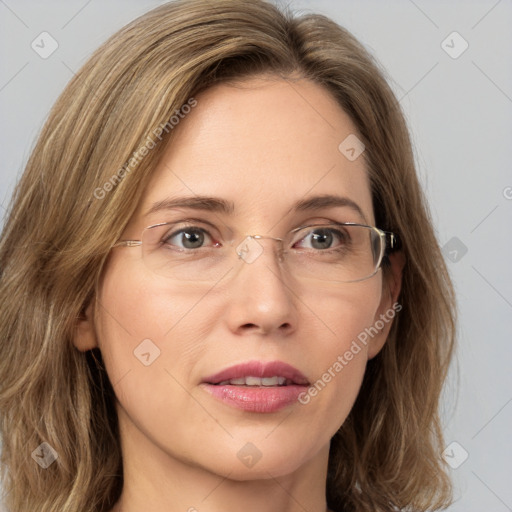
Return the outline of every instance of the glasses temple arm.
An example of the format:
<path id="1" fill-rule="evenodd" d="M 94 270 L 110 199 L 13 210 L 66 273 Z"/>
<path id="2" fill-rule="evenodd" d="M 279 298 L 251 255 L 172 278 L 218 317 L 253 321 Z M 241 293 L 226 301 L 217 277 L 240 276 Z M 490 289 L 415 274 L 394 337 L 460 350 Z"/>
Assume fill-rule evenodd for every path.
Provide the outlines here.
<path id="1" fill-rule="evenodd" d="M 142 242 L 141 240 L 120 240 L 114 244 L 113 247 L 122 246 L 126 246 L 130 247 L 139 246 L 143 243 Z"/>

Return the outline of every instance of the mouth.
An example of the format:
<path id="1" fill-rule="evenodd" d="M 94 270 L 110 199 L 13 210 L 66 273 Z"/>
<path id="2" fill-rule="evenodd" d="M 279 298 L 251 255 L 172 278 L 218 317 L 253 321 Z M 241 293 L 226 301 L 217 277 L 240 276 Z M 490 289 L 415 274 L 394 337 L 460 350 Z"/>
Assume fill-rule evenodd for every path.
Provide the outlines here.
<path id="1" fill-rule="evenodd" d="M 211 395 L 222 402 L 232 407 L 248 412 L 267 413 L 275 412 L 298 401 L 300 394 L 304 392 L 310 384 L 307 378 L 298 370 L 292 366 L 279 361 L 269 362 L 251 361 L 249 362 L 234 366 L 206 378 L 201 382 L 201 387 Z"/>

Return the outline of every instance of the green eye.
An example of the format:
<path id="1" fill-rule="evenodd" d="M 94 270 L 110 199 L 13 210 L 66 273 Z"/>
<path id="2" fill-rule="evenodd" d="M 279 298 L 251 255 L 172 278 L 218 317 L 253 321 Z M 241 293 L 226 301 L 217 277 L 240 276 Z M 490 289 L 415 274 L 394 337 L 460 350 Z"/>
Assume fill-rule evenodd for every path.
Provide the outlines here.
<path id="1" fill-rule="evenodd" d="M 306 236 L 299 242 L 307 241 L 308 246 L 306 248 L 321 250 L 329 249 L 338 247 L 339 245 L 343 245 L 347 243 L 349 236 L 337 229 L 323 227 L 321 228 L 316 228 L 308 232 Z M 337 240 L 338 241 L 337 245 L 333 247 Z M 301 247 L 305 247 L 303 243 Z"/>
<path id="2" fill-rule="evenodd" d="M 175 246 L 181 249 L 185 249 L 190 250 L 202 247 L 205 242 L 205 239 L 211 238 L 207 231 L 201 228 L 193 227 L 181 229 L 164 238 L 163 243 Z"/>

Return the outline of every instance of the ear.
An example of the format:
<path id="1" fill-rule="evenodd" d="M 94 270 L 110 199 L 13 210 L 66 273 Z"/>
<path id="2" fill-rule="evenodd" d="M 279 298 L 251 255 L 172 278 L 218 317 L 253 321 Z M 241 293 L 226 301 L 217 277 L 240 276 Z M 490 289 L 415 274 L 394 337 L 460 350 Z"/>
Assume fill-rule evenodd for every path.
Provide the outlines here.
<path id="1" fill-rule="evenodd" d="M 78 319 L 78 322 L 76 326 L 73 342 L 74 346 L 80 351 L 84 352 L 92 349 L 98 347 L 96 333 L 94 327 L 94 313 L 95 299 L 93 298 Z"/>
<path id="2" fill-rule="evenodd" d="M 383 277 L 383 286 L 381 300 L 380 304 L 375 316 L 373 325 L 378 332 L 371 340 L 368 349 L 368 359 L 371 359 L 377 355 L 383 347 L 386 341 L 393 322 L 393 317 L 403 308 L 397 301 L 401 289 L 402 279 L 402 274 L 405 263 L 405 254 L 401 251 L 397 251 L 389 254 L 390 267 Z"/>

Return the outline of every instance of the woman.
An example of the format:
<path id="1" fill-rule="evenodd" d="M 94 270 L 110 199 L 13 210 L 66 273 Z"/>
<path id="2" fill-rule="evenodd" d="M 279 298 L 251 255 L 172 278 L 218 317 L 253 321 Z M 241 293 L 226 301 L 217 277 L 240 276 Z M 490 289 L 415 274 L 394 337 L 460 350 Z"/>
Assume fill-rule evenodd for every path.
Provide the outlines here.
<path id="1" fill-rule="evenodd" d="M 257 510 L 361 511 L 436 510 L 450 503 L 450 483 L 442 463 L 443 438 L 438 413 L 439 396 L 453 350 L 455 318 L 453 292 L 416 174 L 409 137 L 402 113 L 376 62 L 346 30 L 320 15 L 294 17 L 263 1 L 192 0 L 167 3 L 130 24 L 105 43 L 75 76 L 53 108 L 14 195 L 0 246 L 1 331 L 0 394 L 3 480 L 8 511 L 95 512 Z"/>

